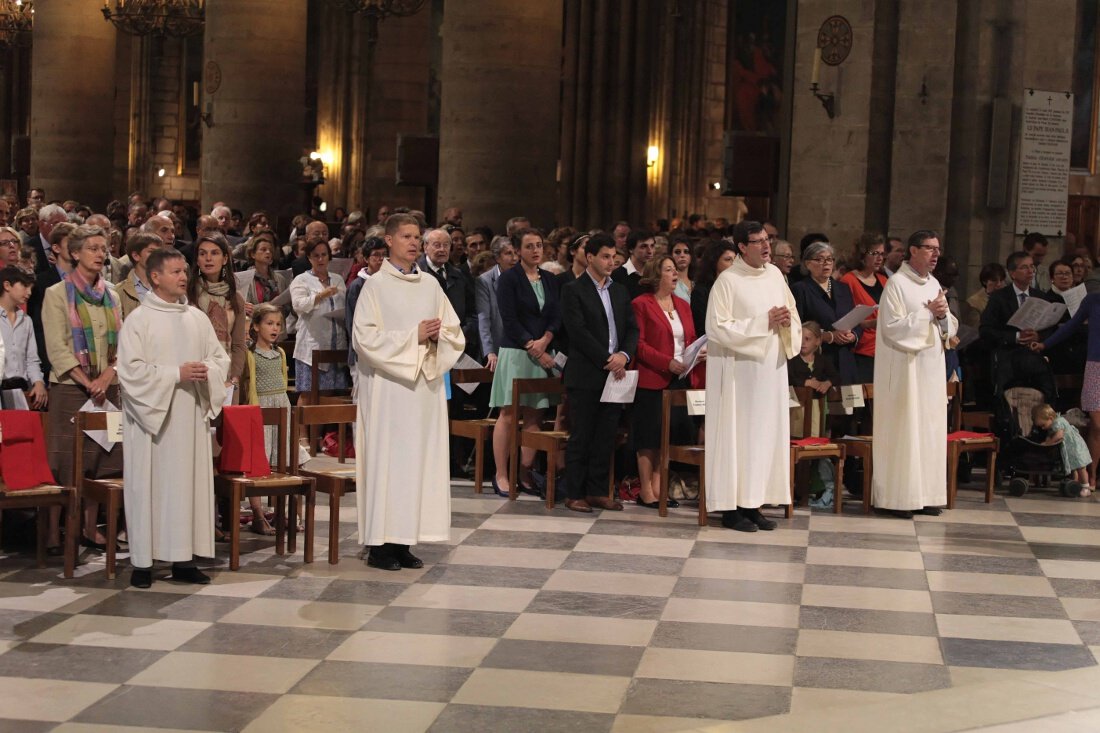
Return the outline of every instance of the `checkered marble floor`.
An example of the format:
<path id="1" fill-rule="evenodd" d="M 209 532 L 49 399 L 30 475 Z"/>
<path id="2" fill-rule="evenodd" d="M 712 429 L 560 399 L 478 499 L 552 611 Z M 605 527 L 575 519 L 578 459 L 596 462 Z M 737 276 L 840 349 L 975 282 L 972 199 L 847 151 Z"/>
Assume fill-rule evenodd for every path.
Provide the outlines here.
<path id="1" fill-rule="evenodd" d="M 1100 502 L 1036 494 L 981 504 L 977 492 L 961 492 L 959 509 L 911 521 L 851 514 L 799 511 L 776 531 L 746 534 L 696 525 L 690 506 L 663 520 L 645 508 L 581 515 L 528 500 L 513 503 L 455 484 L 451 542 L 418 547 L 427 567 L 393 573 L 367 568 L 354 541 L 354 496 L 341 509 L 342 561 L 334 567 L 325 562 L 326 523 L 318 521 L 317 562 L 277 557 L 267 538 L 248 538 L 240 572 L 229 572 L 219 557 L 213 585 L 199 588 L 158 580 L 150 590 L 129 589 L 127 567 L 108 583 L 94 554 L 67 583 L 57 567 L 37 569 L 23 556 L 0 562 L 0 731 L 87 731 L 161 729 L 216 731 L 673 731 L 779 715 L 840 715 L 849 709 L 894 709 L 915 695 L 1041 672 L 1095 673 L 1100 652 Z M 1096 690 L 1081 696 L 1079 708 L 1100 707 Z"/>

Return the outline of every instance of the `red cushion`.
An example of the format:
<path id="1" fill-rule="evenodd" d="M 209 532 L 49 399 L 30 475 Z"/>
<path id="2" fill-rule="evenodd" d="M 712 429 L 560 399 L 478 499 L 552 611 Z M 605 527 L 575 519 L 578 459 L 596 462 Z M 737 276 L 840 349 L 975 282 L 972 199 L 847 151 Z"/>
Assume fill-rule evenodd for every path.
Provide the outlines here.
<path id="1" fill-rule="evenodd" d="M 8 491 L 16 491 L 28 489 L 44 484 L 52 484 L 56 483 L 48 464 L 40 413 L 22 410 L 2 410 L 0 414 L 0 430 L 2 434 L 0 445 L 0 473 Z"/>
<path id="2" fill-rule="evenodd" d="M 265 448 L 263 419 L 260 407 L 255 405 L 223 406 L 222 414 L 223 418 L 219 433 L 221 448 L 219 460 L 219 470 L 224 473 L 243 473 L 246 477 L 255 478 L 270 475 L 271 469 Z"/>
<path id="3" fill-rule="evenodd" d="M 992 437 L 993 434 L 988 432 L 984 433 L 967 431 L 955 431 L 947 435 L 948 442 L 951 442 L 970 439 L 982 439 Z"/>
<path id="4" fill-rule="evenodd" d="M 828 444 L 832 442 L 830 439 L 822 437 L 808 437 L 800 439 L 792 439 L 790 445 L 802 447 Z"/>

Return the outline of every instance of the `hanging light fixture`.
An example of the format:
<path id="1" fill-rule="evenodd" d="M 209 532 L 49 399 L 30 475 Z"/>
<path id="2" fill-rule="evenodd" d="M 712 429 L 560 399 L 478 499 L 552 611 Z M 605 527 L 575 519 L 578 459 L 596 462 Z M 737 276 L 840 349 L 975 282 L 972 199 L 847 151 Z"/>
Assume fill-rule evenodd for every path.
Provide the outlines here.
<path id="1" fill-rule="evenodd" d="M 33 23 L 33 0 L 0 0 L 0 48 L 29 45 L 31 31 Z"/>
<path id="2" fill-rule="evenodd" d="M 106 20 L 115 25 L 119 30 L 128 34 L 140 36 L 163 36 L 180 38 L 201 34 L 204 26 L 205 0 L 104 0 L 103 14 Z"/>
<path id="3" fill-rule="evenodd" d="M 350 13 L 363 15 L 368 20 L 368 40 L 372 43 L 377 40 L 377 31 L 380 21 L 387 17 L 404 17 L 414 15 L 424 6 L 426 0 L 329 0 L 330 3 Z"/>

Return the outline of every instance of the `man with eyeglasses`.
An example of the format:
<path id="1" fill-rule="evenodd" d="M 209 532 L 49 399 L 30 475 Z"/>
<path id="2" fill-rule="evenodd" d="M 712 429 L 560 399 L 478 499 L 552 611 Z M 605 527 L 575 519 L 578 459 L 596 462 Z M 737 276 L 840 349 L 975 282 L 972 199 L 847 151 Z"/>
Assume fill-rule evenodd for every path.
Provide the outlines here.
<path id="1" fill-rule="evenodd" d="M 987 305 L 981 316 L 980 334 L 983 339 L 994 346 L 994 364 L 992 377 L 995 387 L 1002 389 L 1014 386 L 1025 386 L 1040 390 L 1047 401 L 1053 400 L 1056 393 L 1054 378 L 1048 363 L 1030 348 L 1030 344 L 1044 339 L 1052 333 L 1053 328 L 1038 332 L 1029 329 L 1021 330 L 1007 323 L 1028 298 L 1035 297 L 1049 301 L 1047 294 L 1033 286 L 1035 267 L 1032 257 L 1024 250 L 1011 253 L 1004 264 L 1010 283 L 990 294 Z"/>
<path id="2" fill-rule="evenodd" d="M 943 288 L 932 273 L 942 253 L 938 235 L 930 230 L 920 230 L 909 236 L 906 259 L 885 285 L 878 309 L 874 371 L 875 403 L 890 407 L 875 414 L 873 452 L 873 503 L 877 510 L 910 520 L 915 513 L 935 516 L 943 513 L 939 506 L 947 504 L 946 455 L 945 343 L 957 333 L 958 321 L 950 312 Z"/>
<path id="3" fill-rule="evenodd" d="M 20 257 L 21 241 L 16 230 L 5 225 L 0 225 L 0 267 L 18 267 Z"/>
<path id="4" fill-rule="evenodd" d="M 792 246 L 789 242 L 779 239 L 771 240 L 772 252 L 772 259 L 775 265 L 783 275 L 789 282 L 789 276 L 794 264 L 795 259 Z"/>
<path id="5" fill-rule="evenodd" d="M 770 241 L 760 222 L 742 221 L 735 227 L 734 240 L 738 258 L 718 276 L 710 292 L 706 317 L 707 351 L 706 399 L 708 410 L 706 429 L 707 460 L 705 470 L 707 512 L 722 511 L 722 526 L 738 531 L 774 530 L 778 524 L 759 512 L 763 504 L 781 505 L 790 503 L 789 421 L 787 360 L 798 354 L 801 341 L 801 325 L 793 297 L 779 270 L 770 263 Z"/>

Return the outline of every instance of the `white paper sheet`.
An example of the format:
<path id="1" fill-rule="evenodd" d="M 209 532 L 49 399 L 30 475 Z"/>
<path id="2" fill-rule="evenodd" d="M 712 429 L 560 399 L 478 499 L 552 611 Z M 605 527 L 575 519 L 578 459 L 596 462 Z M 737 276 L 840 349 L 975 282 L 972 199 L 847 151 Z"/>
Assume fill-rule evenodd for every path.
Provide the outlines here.
<path id="1" fill-rule="evenodd" d="M 484 366 L 466 354 L 462 354 L 454 366 L 453 369 L 471 370 L 484 368 Z M 470 382 L 468 383 L 454 383 L 454 385 L 468 394 L 472 394 L 481 385 L 476 382 Z"/>
<path id="2" fill-rule="evenodd" d="M 280 308 L 284 307 L 290 304 L 291 300 L 291 293 L 288 287 L 288 289 L 282 292 L 269 302 L 270 304 Z"/>
<path id="3" fill-rule="evenodd" d="M 862 385 L 846 385 L 841 387 L 842 404 L 846 411 L 854 410 L 856 408 L 861 408 L 865 406 Z"/>
<path id="4" fill-rule="evenodd" d="M 684 350 L 682 358 L 686 368 L 685 373 L 689 373 L 698 365 L 702 349 L 707 345 L 707 335 L 703 334 L 688 346 Z"/>
<path id="5" fill-rule="evenodd" d="M 228 406 L 233 406 L 233 399 L 236 387 L 231 384 L 226 389 L 226 394 L 222 404 L 223 407 Z"/>
<path id="6" fill-rule="evenodd" d="M 1065 302 L 1069 313 L 1072 318 L 1075 315 L 1087 293 L 1084 283 L 1061 293 L 1061 296 Z"/>
<path id="7" fill-rule="evenodd" d="M 555 354 L 554 359 L 554 363 L 556 367 L 560 370 L 564 370 L 566 364 L 568 359 L 567 355 L 563 352 L 560 351 Z"/>
<path id="8" fill-rule="evenodd" d="M 705 390 L 686 390 L 686 403 L 688 416 L 705 416 L 705 412 L 706 394 Z"/>
<path id="9" fill-rule="evenodd" d="M 623 379 L 615 379 L 614 373 L 609 373 L 601 397 L 600 402 L 629 404 L 633 402 L 638 382 L 639 375 L 638 371 L 626 371 Z"/>
<path id="10" fill-rule="evenodd" d="M 341 279 L 346 280 L 349 271 L 354 263 L 354 260 L 350 258 L 337 257 L 330 260 L 328 268 L 330 273 L 339 275 Z"/>
<path id="11" fill-rule="evenodd" d="M 1055 325 L 1067 311 L 1067 306 L 1063 303 L 1053 303 L 1046 301 L 1039 297 L 1028 297 L 1008 322 L 1008 325 L 1023 330 L 1032 330 L 1039 331 Z"/>
<path id="12" fill-rule="evenodd" d="M 876 310 L 878 306 L 864 305 L 855 305 L 851 311 L 832 324 L 833 329 L 839 331 L 850 331 L 857 327 L 864 321 L 868 319 Z"/>
<path id="13" fill-rule="evenodd" d="M 106 451 L 110 451 L 117 441 L 111 439 L 108 430 L 84 430 L 85 434 L 99 445 Z M 118 407 L 109 401 L 105 400 L 102 406 L 97 406 L 90 398 L 80 409 L 81 412 L 115 412 L 121 414 Z"/>
<path id="14" fill-rule="evenodd" d="M 30 408 L 24 392 L 19 389 L 11 389 L 0 392 L 0 407 L 5 410 L 29 410 Z"/>
<path id="15" fill-rule="evenodd" d="M 969 325 L 960 323 L 958 327 L 957 335 L 959 342 L 955 349 L 960 350 L 967 348 L 971 344 L 977 341 L 980 336 L 979 330 Z"/>

